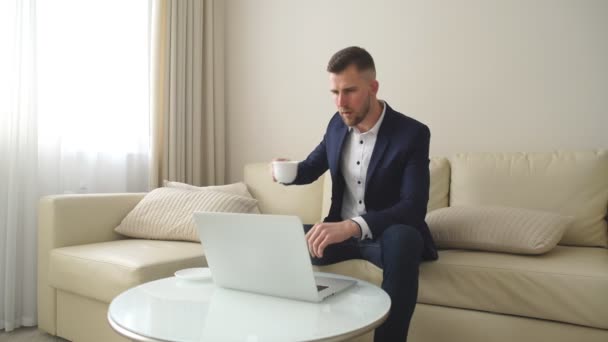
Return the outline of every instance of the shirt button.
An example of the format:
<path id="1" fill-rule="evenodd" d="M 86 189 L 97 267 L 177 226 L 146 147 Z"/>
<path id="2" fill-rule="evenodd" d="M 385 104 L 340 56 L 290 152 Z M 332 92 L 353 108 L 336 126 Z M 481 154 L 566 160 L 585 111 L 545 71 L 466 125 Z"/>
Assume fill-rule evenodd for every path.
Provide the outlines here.
<path id="1" fill-rule="evenodd" d="M 362 141 L 361 139 L 360 144 L 363 144 L 363 140 Z"/>
<path id="2" fill-rule="evenodd" d="M 358 203 L 361 204 L 362 204 L 362 201 L 360 199 Z"/>
<path id="3" fill-rule="evenodd" d="M 355 163 L 358 165 L 360 165 L 360 162 L 358 161 Z"/>
<path id="4" fill-rule="evenodd" d="M 361 181 L 357 181 L 357 184 L 361 184 Z"/>

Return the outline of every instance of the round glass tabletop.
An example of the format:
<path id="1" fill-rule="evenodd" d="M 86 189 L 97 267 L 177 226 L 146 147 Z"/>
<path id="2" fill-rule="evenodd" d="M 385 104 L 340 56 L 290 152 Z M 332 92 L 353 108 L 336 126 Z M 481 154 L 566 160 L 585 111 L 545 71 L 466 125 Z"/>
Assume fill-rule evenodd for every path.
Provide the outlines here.
<path id="1" fill-rule="evenodd" d="M 108 319 L 113 328 L 124 336 L 141 341 L 243 341 L 251 342 L 264 341 L 337 341 L 357 336 L 373 329 L 384 321 L 390 308 L 390 298 L 381 288 L 357 279 L 357 284 L 318 303 L 314 303 L 268 296 L 216 287 L 210 278 L 191 280 L 172 277 L 146 283 L 123 292 L 111 302 L 108 313 Z M 324 273 L 316 273 L 323 276 L 349 279 L 353 278 Z"/>

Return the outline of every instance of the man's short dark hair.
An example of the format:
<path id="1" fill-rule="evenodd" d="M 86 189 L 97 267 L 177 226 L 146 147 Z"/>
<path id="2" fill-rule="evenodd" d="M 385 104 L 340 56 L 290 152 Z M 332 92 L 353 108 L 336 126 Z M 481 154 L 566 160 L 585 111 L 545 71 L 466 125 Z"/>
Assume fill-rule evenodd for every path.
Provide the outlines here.
<path id="1" fill-rule="evenodd" d="M 327 66 L 327 71 L 331 73 L 339 73 L 343 71 L 348 67 L 353 64 L 355 65 L 358 71 L 364 71 L 371 70 L 375 72 L 375 65 L 372 57 L 365 49 L 355 46 L 351 46 L 337 52 L 331 57 Z"/>

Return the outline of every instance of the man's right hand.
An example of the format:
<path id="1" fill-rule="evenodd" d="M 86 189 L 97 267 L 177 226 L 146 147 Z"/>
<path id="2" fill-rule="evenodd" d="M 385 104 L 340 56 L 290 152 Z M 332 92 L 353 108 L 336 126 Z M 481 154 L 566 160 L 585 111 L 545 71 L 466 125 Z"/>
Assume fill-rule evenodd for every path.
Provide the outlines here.
<path id="1" fill-rule="evenodd" d="M 359 238 L 361 230 L 356 222 L 351 220 L 346 220 L 339 222 L 325 222 L 316 224 L 305 234 L 310 254 L 316 258 L 322 258 L 326 247 L 332 244 L 340 243 L 352 237 Z"/>
<path id="2" fill-rule="evenodd" d="M 273 158 L 270 164 L 269 165 L 271 175 L 274 182 L 276 183 L 277 181 L 274 174 L 274 169 L 272 163 L 272 162 L 279 161 L 289 161 L 289 159 L 283 158 Z"/>

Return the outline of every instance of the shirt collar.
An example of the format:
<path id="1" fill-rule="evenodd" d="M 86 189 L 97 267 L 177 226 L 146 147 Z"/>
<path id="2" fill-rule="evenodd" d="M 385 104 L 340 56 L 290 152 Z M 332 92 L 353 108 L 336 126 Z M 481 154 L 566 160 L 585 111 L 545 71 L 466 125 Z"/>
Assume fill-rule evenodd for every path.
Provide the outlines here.
<path id="1" fill-rule="evenodd" d="M 382 104 L 383 105 L 383 109 L 381 113 L 381 115 L 375 125 L 368 131 L 362 134 L 370 133 L 374 135 L 377 135 L 385 114 L 387 106 L 385 101 L 381 100 L 379 100 Z M 356 129 L 356 133 L 357 133 L 361 134 L 357 128 L 353 127 L 348 127 L 348 131 L 349 133 L 353 131 L 353 129 Z"/>

